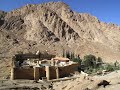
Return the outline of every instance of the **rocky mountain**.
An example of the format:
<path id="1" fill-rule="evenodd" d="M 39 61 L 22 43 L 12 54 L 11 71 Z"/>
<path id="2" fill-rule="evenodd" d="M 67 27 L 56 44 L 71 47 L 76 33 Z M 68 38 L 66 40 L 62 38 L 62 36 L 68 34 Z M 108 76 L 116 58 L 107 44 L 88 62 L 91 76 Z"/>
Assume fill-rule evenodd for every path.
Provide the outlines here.
<path id="1" fill-rule="evenodd" d="M 113 62 L 120 59 L 120 27 L 114 24 L 110 23 L 108 24 L 104 22 L 102 22 L 94 16 L 91 15 L 86 13 L 78 13 L 71 10 L 69 6 L 62 2 L 48 2 L 50 3 L 46 3 L 38 5 L 27 5 L 19 9 L 14 10 L 10 12 L 6 12 L 0 11 L 0 57 L 10 57 L 21 50 L 24 53 L 31 52 L 35 53 L 33 52 L 39 51 L 37 50 L 43 51 L 47 50 L 48 52 L 60 55 L 62 54 L 63 50 L 68 50 L 75 53 L 76 54 L 80 54 L 81 58 L 82 57 L 87 54 L 93 54 L 97 56 L 102 57 L 104 61 L 109 62 Z"/>

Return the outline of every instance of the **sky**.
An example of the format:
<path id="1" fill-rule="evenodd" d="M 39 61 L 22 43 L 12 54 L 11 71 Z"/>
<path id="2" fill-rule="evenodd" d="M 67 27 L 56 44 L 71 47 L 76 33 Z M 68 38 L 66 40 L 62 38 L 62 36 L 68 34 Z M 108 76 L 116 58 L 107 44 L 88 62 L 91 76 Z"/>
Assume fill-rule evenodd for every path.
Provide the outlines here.
<path id="1" fill-rule="evenodd" d="M 8 12 L 21 7 L 27 4 L 40 4 L 45 2 L 56 1 L 54 2 L 61 1 L 62 1 L 69 5 L 71 8 L 73 10 L 80 13 L 88 13 L 95 16 L 100 20 L 104 22 L 110 23 L 114 23 L 120 25 L 120 0 L 0 0 L 0 10 L 6 11 Z"/>

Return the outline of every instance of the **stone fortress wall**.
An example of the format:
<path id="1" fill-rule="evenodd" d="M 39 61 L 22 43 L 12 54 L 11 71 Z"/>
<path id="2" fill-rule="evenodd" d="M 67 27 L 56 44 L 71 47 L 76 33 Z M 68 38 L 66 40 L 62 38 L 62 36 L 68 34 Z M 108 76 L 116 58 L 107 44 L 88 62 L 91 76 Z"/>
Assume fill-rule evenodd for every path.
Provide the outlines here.
<path id="1" fill-rule="evenodd" d="M 66 77 L 72 74 L 76 71 L 77 71 L 78 64 L 73 64 L 71 65 L 62 67 L 52 66 L 48 67 L 50 66 L 42 67 L 28 68 L 29 69 L 25 68 L 27 69 L 23 68 L 12 68 L 11 71 L 11 79 L 14 79 L 12 80 L 17 79 L 23 79 L 34 80 L 38 80 L 43 78 L 41 77 L 46 77 L 47 79 L 48 80 L 60 78 Z"/>
<path id="2" fill-rule="evenodd" d="M 51 59 L 52 58 L 56 57 L 54 56 L 56 55 L 46 54 L 48 53 L 42 54 L 41 53 L 37 55 L 35 54 L 18 54 L 13 57 L 11 71 L 11 78 L 12 80 L 17 79 L 21 79 L 36 80 L 43 79 L 43 78 L 48 80 L 61 78 L 66 77 L 67 77 L 72 74 L 76 71 L 78 71 L 78 65 L 80 64 L 76 63 L 70 64 L 71 65 L 62 66 L 56 65 L 58 66 L 54 65 L 51 66 L 47 65 L 43 66 L 27 67 L 28 68 L 21 67 L 21 63 L 25 62 L 23 61 L 29 59 L 33 59 L 33 60 L 37 58 L 39 62 L 40 61 L 42 60 L 40 59 L 48 59 L 49 62 Z M 19 61 L 19 66 L 18 64 Z"/>

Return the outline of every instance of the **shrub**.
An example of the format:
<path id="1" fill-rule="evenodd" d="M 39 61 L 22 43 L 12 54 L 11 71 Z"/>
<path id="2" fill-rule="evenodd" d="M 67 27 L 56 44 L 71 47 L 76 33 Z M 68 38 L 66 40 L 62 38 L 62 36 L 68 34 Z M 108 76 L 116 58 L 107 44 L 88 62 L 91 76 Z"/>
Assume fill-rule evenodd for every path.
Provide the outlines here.
<path id="1" fill-rule="evenodd" d="M 114 64 L 103 63 L 102 58 L 100 57 L 96 58 L 95 56 L 90 54 L 91 55 L 88 55 L 84 56 L 84 60 L 82 60 L 81 65 L 82 63 L 81 67 L 81 71 L 82 70 L 87 73 L 90 74 L 96 74 L 99 70 L 101 73 L 104 69 L 105 70 L 109 72 L 116 70 L 120 70 L 120 66 L 119 62 L 116 61 Z"/>
<path id="2" fill-rule="evenodd" d="M 119 67 L 119 62 L 116 61 L 114 64 L 115 67 Z"/>
<path id="3" fill-rule="evenodd" d="M 72 61 L 75 62 L 81 63 L 83 61 L 79 58 L 73 58 Z"/>
<path id="4" fill-rule="evenodd" d="M 89 54 L 91 55 L 88 55 L 84 56 L 84 60 L 82 62 L 82 71 L 83 69 L 86 73 L 90 74 L 94 74 L 99 71 L 103 70 L 103 65 L 102 67 L 103 62 L 101 57 L 96 58 L 96 56 Z"/>
<path id="5" fill-rule="evenodd" d="M 100 57 L 98 57 L 97 61 L 103 63 L 102 58 Z"/>
<path id="6" fill-rule="evenodd" d="M 86 66 L 84 67 L 89 67 L 96 68 L 97 67 L 96 62 L 96 57 L 95 56 L 90 54 L 91 55 L 88 55 L 84 56 L 84 59 L 83 64 Z"/>
<path id="7" fill-rule="evenodd" d="M 114 71 L 114 67 L 115 66 L 108 64 L 106 68 L 107 71 Z"/>

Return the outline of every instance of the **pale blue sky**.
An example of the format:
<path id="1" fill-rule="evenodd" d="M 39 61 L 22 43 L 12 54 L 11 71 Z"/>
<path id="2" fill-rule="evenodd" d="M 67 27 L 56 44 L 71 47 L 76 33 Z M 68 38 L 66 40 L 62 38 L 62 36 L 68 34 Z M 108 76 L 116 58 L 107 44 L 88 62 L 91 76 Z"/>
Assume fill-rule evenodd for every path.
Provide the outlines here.
<path id="1" fill-rule="evenodd" d="M 38 4 L 46 2 L 55 1 L 55 2 L 58 1 L 62 1 L 68 4 L 69 6 L 70 4 L 71 9 L 76 10 L 74 11 L 85 13 L 89 13 L 97 17 L 102 21 L 107 22 L 111 22 L 117 24 L 119 24 L 120 26 L 120 0 L 0 0 L 0 10 L 9 11 L 14 10 L 12 9 L 20 8 L 20 7 L 25 5 L 28 4 Z"/>

